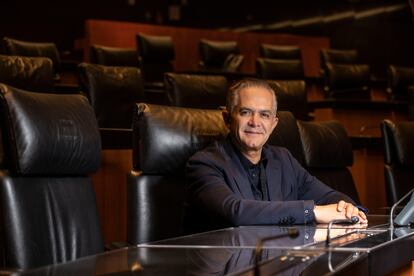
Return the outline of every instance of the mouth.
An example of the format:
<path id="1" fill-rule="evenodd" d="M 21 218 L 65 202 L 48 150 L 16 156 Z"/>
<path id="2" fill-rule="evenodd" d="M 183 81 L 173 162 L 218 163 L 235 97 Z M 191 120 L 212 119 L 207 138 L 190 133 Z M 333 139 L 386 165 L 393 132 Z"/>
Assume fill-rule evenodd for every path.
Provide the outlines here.
<path id="1" fill-rule="evenodd" d="M 248 135 L 262 135 L 263 133 L 259 131 L 257 131 L 245 130 L 244 133 Z"/>

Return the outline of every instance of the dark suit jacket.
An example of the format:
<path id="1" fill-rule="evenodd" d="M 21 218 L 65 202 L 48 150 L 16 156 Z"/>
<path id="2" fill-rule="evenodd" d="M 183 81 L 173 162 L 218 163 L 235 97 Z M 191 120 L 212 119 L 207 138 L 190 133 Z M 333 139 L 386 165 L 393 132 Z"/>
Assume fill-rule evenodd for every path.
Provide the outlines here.
<path id="1" fill-rule="evenodd" d="M 286 148 L 265 145 L 262 152 L 263 156 L 268 159 L 266 171 L 268 190 L 270 201 L 263 201 L 255 200 L 251 188 L 248 176 L 244 170 L 229 138 L 215 143 L 192 156 L 189 160 L 186 167 L 187 187 L 187 194 L 186 215 L 184 224 L 186 229 L 191 232 L 200 231 L 231 226 L 262 224 L 301 224 L 314 222 L 314 215 L 313 211 L 314 205 L 323 205 L 337 202 L 342 199 L 348 202 L 354 203 L 349 197 L 330 188 L 308 173 L 290 153 Z"/>

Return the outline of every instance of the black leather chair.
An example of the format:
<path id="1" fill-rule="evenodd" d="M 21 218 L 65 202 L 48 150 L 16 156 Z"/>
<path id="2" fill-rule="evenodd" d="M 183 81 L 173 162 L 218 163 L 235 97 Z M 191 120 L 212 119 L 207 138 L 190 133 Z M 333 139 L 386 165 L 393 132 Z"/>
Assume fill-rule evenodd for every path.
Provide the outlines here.
<path id="1" fill-rule="evenodd" d="M 201 70 L 205 71 L 222 72 L 237 72 L 242 64 L 244 57 L 239 54 L 239 50 L 238 45 L 236 41 L 215 41 L 203 39 L 199 43 L 199 50 L 201 59 L 199 65 Z"/>
<path id="2" fill-rule="evenodd" d="M 139 34 L 137 36 L 138 53 L 140 58 L 142 74 L 145 82 L 146 88 L 159 89 L 164 89 L 164 74 L 167 72 L 174 72 L 173 63 L 175 56 L 174 47 L 172 37 L 168 36 L 159 36 Z"/>
<path id="3" fill-rule="evenodd" d="M 370 69 L 369 65 L 363 64 L 342 64 L 326 63 L 324 92 L 326 97 L 337 99 L 371 99 L 370 90 Z"/>
<path id="4" fill-rule="evenodd" d="M 264 58 L 274 59 L 287 60 L 302 60 L 301 51 L 302 50 L 298 47 L 300 46 L 288 45 L 290 46 L 284 45 L 277 45 L 265 44 L 261 44 L 260 47 L 260 56 Z"/>
<path id="5" fill-rule="evenodd" d="M 225 106 L 226 102 L 226 96 L 228 85 L 226 78 L 222 76 L 204 75 L 176 74 L 178 73 L 167 73 L 165 76 L 165 83 L 167 98 L 167 102 L 169 105 L 183 107 L 209 109 L 217 109 L 221 106 Z"/>
<path id="6" fill-rule="evenodd" d="M 331 49 L 322 49 L 320 52 L 320 61 L 322 76 L 324 73 L 324 69 L 325 71 L 327 67 L 327 63 L 342 64 L 357 64 L 358 62 L 358 54 L 357 50 Z"/>
<path id="7" fill-rule="evenodd" d="M 132 125 L 133 111 L 135 103 L 144 100 L 144 90 L 142 77 L 139 68 L 129 67 L 121 67 L 97 65 L 93 64 L 83 63 L 79 65 L 79 82 L 82 89 L 87 95 L 95 113 L 100 128 L 116 128 L 131 129 Z"/>
<path id="8" fill-rule="evenodd" d="M 338 121 L 314 122 L 308 122 L 298 121 L 298 125 L 302 144 L 305 161 L 305 166 L 310 173 L 326 184 L 335 189 L 348 195 L 359 204 L 359 197 L 351 174 L 348 167 L 353 165 L 353 156 L 352 147 L 344 127 Z"/>
<path id="9" fill-rule="evenodd" d="M 410 190 L 414 187 L 413 181 L 414 177 L 414 122 L 403 122 L 395 123 L 389 120 L 384 120 L 381 124 L 381 129 L 384 148 L 385 178 L 387 201 L 388 206 L 391 206 Z"/>
<path id="10" fill-rule="evenodd" d="M 101 149 L 99 133 L 93 111 L 85 97 L 81 95 L 60 95 L 28 92 L 0 84 L 0 114 L 3 152 L 1 161 L 0 188 L 0 248 L 1 266 L 5 269 L 24 269 L 69 261 L 103 251 L 103 244 L 92 181 L 88 175 L 99 169 Z"/>
<path id="11" fill-rule="evenodd" d="M 32 57 L 10 56 L 0 55 L 0 82 L 20 89 L 39 92 L 54 92 L 54 77 L 52 62 L 49 58 L 39 57 Z"/>
<path id="12" fill-rule="evenodd" d="M 214 140 L 223 138 L 229 132 L 223 121 L 221 111 L 185 108 L 157 105 L 137 104 L 134 122 L 133 157 L 133 168 L 128 177 L 128 218 L 127 239 L 130 244 L 136 244 L 178 236 L 183 234 L 183 224 L 185 193 L 185 180 L 184 176 L 185 164 L 190 156 Z M 270 144 L 284 146 L 290 150 L 296 159 L 303 162 L 303 155 L 298 128 L 295 119 L 290 112 L 279 112 L 279 126 L 269 139 Z"/>
<path id="13" fill-rule="evenodd" d="M 90 49 L 90 63 L 99 64 L 101 65 L 112 66 L 139 67 L 139 61 L 138 54 L 136 49 L 123 48 L 115 47 L 110 47 L 98 45 L 92 45 Z"/>
<path id="14" fill-rule="evenodd" d="M 278 104 L 278 110 L 283 111 L 288 111 L 292 112 L 296 119 L 305 120 L 310 120 L 308 103 L 307 98 L 306 89 L 306 85 L 305 81 L 301 80 L 291 80 L 279 81 L 269 80 L 267 81 L 270 85 L 275 91 L 277 96 Z"/>
<path id="15" fill-rule="evenodd" d="M 6 37 L 4 37 L 2 41 L 3 49 L 3 53 L 7 55 L 21 56 L 32 57 L 45 57 L 50 58 L 53 64 L 54 72 L 57 74 L 61 71 L 61 62 L 58 50 L 55 43 L 49 42 L 31 42 L 18 40 Z M 55 78 L 58 79 L 59 75 L 56 75 Z"/>
<path id="16" fill-rule="evenodd" d="M 414 88 L 414 68 L 396 66 L 394 65 L 388 65 L 388 75 L 387 92 L 391 100 L 408 100 L 409 96 L 408 90 Z"/>
<path id="17" fill-rule="evenodd" d="M 282 80 L 304 79 L 304 72 L 303 65 L 301 60 L 287 60 L 277 59 L 261 58 L 256 59 L 256 73 L 258 77 L 263 79 Z"/>

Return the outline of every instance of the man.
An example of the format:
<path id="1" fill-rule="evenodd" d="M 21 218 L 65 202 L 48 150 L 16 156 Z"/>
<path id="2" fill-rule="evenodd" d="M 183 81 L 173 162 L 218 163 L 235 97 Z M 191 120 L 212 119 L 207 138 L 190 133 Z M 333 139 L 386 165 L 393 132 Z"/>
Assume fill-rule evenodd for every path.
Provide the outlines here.
<path id="1" fill-rule="evenodd" d="M 230 88 L 227 98 L 226 111 L 223 112 L 223 117 L 230 130 L 228 137 L 223 141 L 219 141 L 192 156 L 187 163 L 186 174 L 188 182 L 188 204 L 187 209 L 190 220 L 186 220 L 187 228 L 197 231 L 230 226 L 261 224 L 289 224 L 326 223 L 334 219 L 343 219 L 358 216 L 361 223 L 367 223 L 366 214 L 357 208 L 349 197 L 330 188 L 308 173 L 292 156 L 285 148 L 264 145 L 279 121 L 276 115 L 277 107 L 277 101 L 275 93 L 269 85 L 264 80 L 246 79 L 235 84 Z"/>

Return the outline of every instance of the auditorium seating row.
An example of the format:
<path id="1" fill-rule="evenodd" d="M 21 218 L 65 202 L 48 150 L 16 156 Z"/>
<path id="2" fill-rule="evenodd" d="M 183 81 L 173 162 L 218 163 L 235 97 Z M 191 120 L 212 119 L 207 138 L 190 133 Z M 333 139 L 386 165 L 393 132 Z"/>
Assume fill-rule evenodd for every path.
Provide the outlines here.
<path id="1" fill-rule="evenodd" d="M 94 194 L 90 176 L 99 168 L 101 144 L 98 126 L 92 109 L 85 96 L 79 94 L 61 95 L 24 91 L 0 83 L 0 120 L 2 132 L 0 191 L 0 240 L 2 264 L 7 268 L 21 269 L 72 260 L 84 256 L 97 253 L 104 250 Z M 195 109 L 137 103 L 133 113 L 133 167 L 127 178 L 128 194 L 128 243 L 134 244 L 171 237 L 183 234 L 182 223 L 184 212 L 185 189 L 184 170 L 186 161 L 193 153 L 214 140 L 223 138 L 228 131 L 222 119 L 220 110 Z M 343 126 L 337 122 L 311 122 L 297 121 L 290 112 L 278 112 L 279 126 L 269 139 L 269 144 L 287 147 L 295 158 L 314 175 L 329 185 L 348 194 L 358 202 L 359 198 L 350 173 L 347 167 L 352 165 L 353 156 L 351 146 Z M 413 172 L 413 154 L 414 122 L 396 124 L 385 120 L 382 125 L 385 145 L 386 171 L 389 187 L 390 205 L 408 189 Z"/>
<path id="2" fill-rule="evenodd" d="M 137 49 L 117 48 L 98 45 L 93 45 L 90 50 L 90 62 L 110 66 L 120 66 L 137 67 L 141 69 L 146 90 L 156 92 L 163 91 L 164 81 L 164 72 L 174 72 L 173 62 L 174 58 L 174 45 L 171 37 L 137 34 Z M 326 98 L 343 99 L 370 99 L 370 65 L 359 63 L 357 50 L 322 49 L 320 53 L 321 74 L 324 80 L 324 90 Z M 256 63 L 256 76 L 261 78 L 277 80 L 296 79 L 304 79 L 304 74 L 300 46 L 289 46 L 262 44 L 260 48 L 260 57 Z M 199 73 L 222 74 L 237 72 L 243 61 L 243 57 L 239 52 L 237 41 L 214 41 L 202 39 L 199 44 L 200 56 Z M 52 61 L 55 81 L 59 79 L 59 73 L 62 69 L 62 65 L 56 45 L 52 43 L 36 43 L 16 40 L 4 37 L 2 43 L 3 53 L 8 55 L 27 56 L 38 56 L 49 57 Z M 406 101 L 413 89 L 414 81 L 414 68 L 407 68 L 393 65 L 389 65 L 388 72 L 387 92 L 390 100 L 401 100 Z"/>

